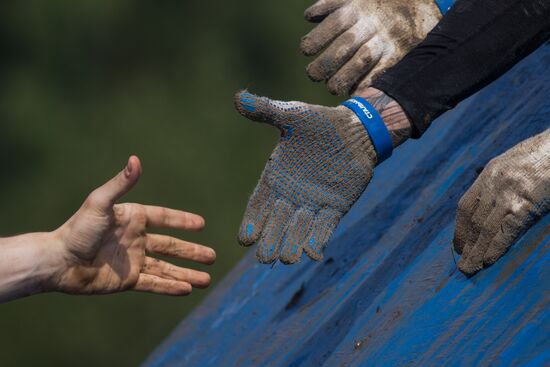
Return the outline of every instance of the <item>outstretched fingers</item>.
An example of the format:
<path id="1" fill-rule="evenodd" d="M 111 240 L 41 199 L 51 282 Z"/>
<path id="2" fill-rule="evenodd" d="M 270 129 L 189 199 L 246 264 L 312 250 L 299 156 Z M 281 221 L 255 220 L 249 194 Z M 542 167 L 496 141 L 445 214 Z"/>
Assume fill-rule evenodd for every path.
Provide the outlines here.
<path id="1" fill-rule="evenodd" d="M 192 287 L 190 283 L 180 281 L 170 280 L 149 274 L 141 273 L 136 284 L 134 285 L 133 290 L 141 292 L 146 292 L 164 295 L 179 296 L 189 295 L 192 291 Z"/>
<path id="2" fill-rule="evenodd" d="M 173 257 L 185 260 L 189 260 L 208 265 L 213 264 L 216 258 L 216 254 L 213 249 L 205 246 L 181 240 L 170 236 L 155 234 L 148 234 L 147 237 L 146 248 L 147 252 L 155 254 Z"/>
<path id="3" fill-rule="evenodd" d="M 178 210 L 163 207 L 144 205 L 148 227 L 167 228 L 178 229 L 190 231 L 199 231 L 203 229 L 205 225 L 204 219 L 199 215 Z"/>
<path id="4" fill-rule="evenodd" d="M 155 276 L 167 280 L 171 280 L 188 283 L 194 287 L 201 288 L 205 288 L 209 286 L 211 281 L 211 276 L 207 273 L 191 269 L 183 268 L 161 260 L 149 257 L 146 257 L 141 273 Z"/>

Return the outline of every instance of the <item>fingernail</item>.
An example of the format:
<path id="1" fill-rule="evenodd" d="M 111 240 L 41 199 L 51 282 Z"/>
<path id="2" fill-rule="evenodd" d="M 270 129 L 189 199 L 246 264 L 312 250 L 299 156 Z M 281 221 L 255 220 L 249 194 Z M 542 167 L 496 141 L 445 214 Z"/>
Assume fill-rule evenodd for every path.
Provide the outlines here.
<path id="1" fill-rule="evenodd" d="M 217 257 L 216 253 L 213 249 L 210 249 L 209 253 L 210 251 L 209 260 L 212 262 L 210 263 L 214 263 L 216 261 L 216 257 Z"/>
<path id="2" fill-rule="evenodd" d="M 126 177 L 129 177 L 131 175 L 132 169 L 130 162 L 130 160 L 127 164 L 127 165 L 124 171 Z"/>

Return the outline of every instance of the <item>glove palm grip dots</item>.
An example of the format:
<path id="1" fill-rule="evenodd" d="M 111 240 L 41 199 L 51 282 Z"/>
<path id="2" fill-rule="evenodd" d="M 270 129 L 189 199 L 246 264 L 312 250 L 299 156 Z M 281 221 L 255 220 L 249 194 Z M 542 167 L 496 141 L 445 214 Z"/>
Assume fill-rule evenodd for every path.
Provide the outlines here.
<path id="1" fill-rule="evenodd" d="M 242 92 L 236 95 L 235 102 L 238 111 L 247 118 L 277 127 L 281 132 L 281 137 L 271 156 L 251 197 L 240 228 L 238 237 L 241 244 L 247 246 L 258 243 L 257 256 L 260 262 L 271 263 L 279 259 L 284 263 L 298 262 L 304 250 L 314 260 L 322 260 L 322 251 L 339 221 L 363 192 L 371 178 L 376 161 L 376 153 L 366 130 L 348 109 L 340 107 L 335 108 L 311 105 L 299 102 L 280 102 Z"/>

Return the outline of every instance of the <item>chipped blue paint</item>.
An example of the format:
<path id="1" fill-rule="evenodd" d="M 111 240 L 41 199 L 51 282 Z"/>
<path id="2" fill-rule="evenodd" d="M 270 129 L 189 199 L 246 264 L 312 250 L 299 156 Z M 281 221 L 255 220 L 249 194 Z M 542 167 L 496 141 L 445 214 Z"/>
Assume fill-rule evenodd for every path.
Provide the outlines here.
<path id="1" fill-rule="evenodd" d="M 325 254 L 325 261 L 317 263 L 305 259 L 298 265 L 272 267 L 258 264 L 249 253 L 197 309 L 188 317 L 144 364 L 148 366 L 432 366 L 541 366 L 550 364 L 550 215 L 543 219 L 518 241 L 498 263 L 469 279 L 457 271 L 451 245 L 457 202 L 477 176 L 476 169 L 482 168 L 490 159 L 525 139 L 550 127 L 550 49 L 549 45 L 541 48 L 496 82 L 438 120 L 421 140 L 408 142 L 377 169 L 375 177 L 360 200 L 343 220 Z"/>

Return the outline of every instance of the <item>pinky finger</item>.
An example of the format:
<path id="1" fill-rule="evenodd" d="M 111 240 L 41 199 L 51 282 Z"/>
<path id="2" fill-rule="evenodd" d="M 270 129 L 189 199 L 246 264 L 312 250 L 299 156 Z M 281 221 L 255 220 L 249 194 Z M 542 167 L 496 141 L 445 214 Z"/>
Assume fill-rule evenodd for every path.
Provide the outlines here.
<path id="1" fill-rule="evenodd" d="M 141 292 L 146 292 L 164 295 L 177 296 L 182 296 L 189 295 L 192 291 L 192 285 L 186 282 L 164 279 L 157 276 L 141 273 L 136 284 L 133 288 L 133 290 Z"/>
<path id="2" fill-rule="evenodd" d="M 352 95 L 359 95 L 365 92 L 382 73 L 389 68 L 395 64 L 396 62 L 392 60 L 380 59 L 377 65 L 365 75 L 361 81 L 356 85 L 354 90 L 352 91 Z"/>
<path id="3" fill-rule="evenodd" d="M 317 215 L 313 222 L 310 233 L 309 238 L 306 243 L 304 249 L 308 256 L 313 260 L 320 261 L 323 259 L 323 251 L 333 234 L 342 216 L 340 212 L 330 209 L 322 209 Z"/>
<path id="4" fill-rule="evenodd" d="M 383 45 L 379 37 L 375 36 L 370 40 L 359 48 L 357 52 L 328 82 L 327 87 L 330 93 L 337 95 L 351 94 L 349 92 L 353 90 L 354 86 L 379 63 L 383 55 L 382 50 Z"/>

